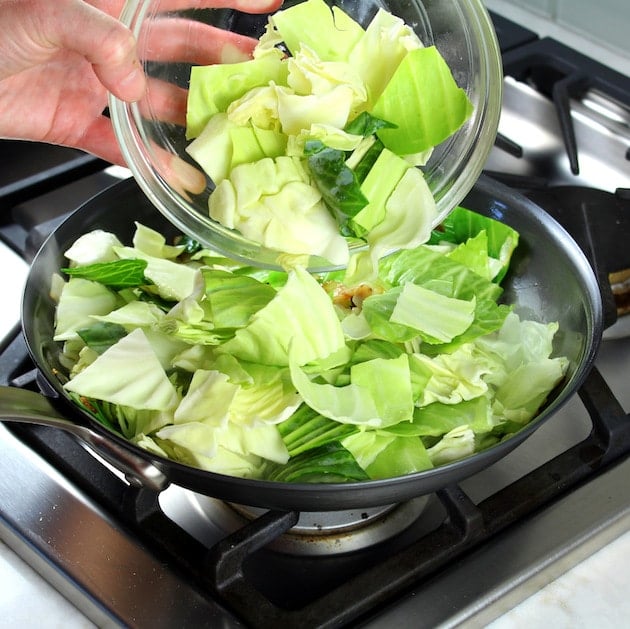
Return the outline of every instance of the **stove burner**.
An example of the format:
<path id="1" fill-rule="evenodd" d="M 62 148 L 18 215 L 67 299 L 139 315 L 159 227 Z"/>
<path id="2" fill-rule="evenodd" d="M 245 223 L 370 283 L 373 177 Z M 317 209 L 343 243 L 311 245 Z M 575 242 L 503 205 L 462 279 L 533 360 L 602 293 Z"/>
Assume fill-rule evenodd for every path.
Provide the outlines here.
<path id="1" fill-rule="evenodd" d="M 402 504 L 395 504 L 374 508 L 328 512 L 300 512 L 297 523 L 285 533 L 268 545 L 271 550 L 293 555 L 328 556 L 365 549 L 387 540 L 402 532 L 416 521 L 422 515 L 429 497 L 423 496 Z M 267 510 L 225 502 L 193 493 L 190 498 L 195 504 L 197 513 L 228 534 L 233 532 L 262 516 Z"/>

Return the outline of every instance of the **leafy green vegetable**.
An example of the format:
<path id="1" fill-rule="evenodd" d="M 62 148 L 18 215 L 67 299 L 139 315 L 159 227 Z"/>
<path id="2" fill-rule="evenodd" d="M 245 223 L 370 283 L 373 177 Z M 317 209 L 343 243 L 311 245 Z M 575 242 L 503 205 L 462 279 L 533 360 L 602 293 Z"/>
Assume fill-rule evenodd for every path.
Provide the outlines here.
<path id="1" fill-rule="evenodd" d="M 100 354 L 113 345 L 127 334 L 125 328 L 117 324 L 104 322 L 96 323 L 88 328 L 78 330 L 77 333 L 87 346 L 93 349 Z"/>
<path id="2" fill-rule="evenodd" d="M 372 479 L 391 478 L 425 470 L 433 467 L 429 454 L 419 438 L 404 438 L 382 431 L 363 431 L 344 439 L 342 443 L 349 450 Z"/>
<path id="3" fill-rule="evenodd" d="M 67 393 L 101 422 L 150 452 L 216 473 L 286 482 L 357 482 L 420 472 L 476 453 L 512 435 L 533 418 L 568 370 L 568 359 L 553 353 L 558 324 L 523 320 L 508 305 L 498 303 L 503 291 L 496 278 L 504 273 L 519 234 L 461 209 L 432 243 L 382 257 L 358 282 L 356 269 L 315 276 L 298 265 L 284 272 L 255 269 L 204 249 L 190 257 L 145 226 L 137 225 L 132 248 L 103 233 L 83 239 L 72 255 L 89 260 L 84 251 L 85 242 L 100 242 L 98 257 L 113 255 L 124 262 L 143 261 L 155 284 L 115 290 L 99 282 L 71 276 L 60 289 L 54 337 L 64 344 L 59 363 L 68 367 Z M 88 266 L 72 261 L 77 273 Z M 406 167 L 403 178 L 417 170 Z"/>
<path id="4" fill-rule="evenodd" d="M 109 262 L 97 263 L 79 267 L 63 268 L 62 271 L 71 276 L 99 282 L 101 284 L 117 289 L 131 286 L 134 287 L 147 283 L 145 276 L 145 271 L 148 263 L 145 260 L 136 259 L 132 260 L 117 260 Z"/>
<path id="5" fill-rule="evenodd" d="M 348 133 L 368 137 L 377 133 L 380 129 L 389 128 L 395 128 L 396 125 L 384 120 L 378 118 L 365 111 L 364 111 L 346 125 L 345 130 Z"/>
<path id="6" fill-rule="evenodd" d="M 351 369 L 350 383 L 344 386 L 336 386 L 326 383 L 318 383 L 309 379 L 306 373 L 294 362 L 290 364 L 292 381 L 305 402 L 318 413 L 339 422 L 371 427 L 381 427 L 412 420 L 413 402 L 407 355 L 392 359 L 379 358 L 353 365 Z"/>
<path id="7" fill-rule="evenodd" d="M 380 154 L 361 185 L 361 191 L 369 200 L 367 206 L 354 216 L 353 222 L 358 225 L 364 230 L 368 231 L 372 229 L 384 220 L 386 212 L 386 203 L 394 191 L 404 175 L 411 167 L 406 161 L 385 148 Z"/>
<path id="8" fill-rule="evenodd" d="M 320 141 L 312 141 L 307 143 L 305 147 L 309 168 L 316 184 L 329 208 L 332 212 L 341 228 L 345 229 L 348 219 L 354 216 L 368 204 L 368 200 L 362 192 L 359 182 L 355 174 L 345 163 L 345 152 L 324 146 Z"/>
<path id="9" fill-rule="evenodd" d="M 353 20 L 338 7 L 329 8 L 324 2 L 314 0 L 309 0 L 278 12 L 271 17 L 270 22 L 272 26 L 286 46 L 289 52 L 294 55 L 303 47 L 307 47 L 315 51 L 320 58 L 326 61 L 344 61 L 347 57 L 355 43 L 363 36 L 363 30 L 360 25 Z"/>
<path id="10" fill-rule="evenodd" d="M 78 330 L 89 327 L 93 322 L 92 315 L 104 315 L 110 313 L 119 303 L 117 295 L 107 287 L 97 282 L 76 277 L 72 277 L 63 287 L 56 309 L 54 341 L 65 341 L 76 338 Z"/>
<path id="11" fill-rule="evenodd" d="M 470 239 L 477 240 L 482 237 L 484 242 L 480 243 L 477 255 L 483 256 L 485 251 L 485 258 L 488 262 L 490 278 L 500 283 L 508 269 L 512 254 L 518 245 L 519 235 L 514 229 L 505 224 L 479 214 L 471 212 L 461 207 L 456 207 L 444 220 L 439 229 L 433 232 L 429 241 L 432 245 L 447 242 L 458 244 L 458 249 L 467 245 Z M 453 253 L 449 255 L 464 261 L 463 254 Z"/>
<path id="12" fill-rule="evenodd" d="M 174 409 L 178 401 L 177 393 L 167 377 L 149 342 L 141 329 L 137 329 L 124 337 L 117 343 L 102 354 L 99 358 L 64 385 L 65 389 L 84 396 L 138 409 L 169 410 Z"/>
<path id="13" fill-rule="evenodd" d="M 215 64 L 207 66 L 194 66 L 191 71 L 191 77 L 188 96 L 187 121 L 186 131 L 188 139 L 197 137 L 214 114 L 225 111 L 230 104 L 254 87 L 271 82 L 282 85 L 285 81 L 286 65 L 281 63 L 280 55 L 268 55 L 260 58 L 233 64 Z"/>
<path id="14" fill-rule="evenodd" d="M 475 298 L 469 301 L 445 296 L 412 283 L 404 284 L 390 318 L 392 322 L 414 328 L 420 332 L 424 341 L 431 343 L 436 341 L 443 342 L 448 342 L 468 329 L 474 320 L 475 306 Z"/>
<path id="15" fill-rule="evenodd" d="M 457 86 L 444 59 L 434 46 L 411 50 L 402 60 L 391 79 L 376 102 L 372 111 L 375 116 L 391 122 L 396 128 L 379 130 L 378 135 L 386 147 L 400 155 L 418 153 L 439 144 L 461 126 L 471 113 L 471 104 L 463 90 Z"/>
<path id="16" fill-rule="evenodd" d="M 244 327 L 255 313 L 265 306 L 276 296 L 277 292 L 274 288 L 247 275 L 238 275 L 226 271 L 214 269 L 202 269 L 202 275 L 204 279 L 206 298 L 212 323 L 217 328 L 237 328 Z"/>
<path id="17" fill-rule="evenodd" d="M 337 442 L 349 435 L 357 432 L 358 428 L 348 424 L 342 424 L 321 415 L 307 405 L 303 403 L 288 419 L 278 425 L 278 430 L 291 456 L 296 456 L 302 452 L 316 448 L 332 442 Z"/>
<path id="18" fill-rule="evenodd" d="M 270 480 L 279 482 L 304 483 L 334 483 L 369 480 L 369 476 L 357 463 L 354 457 L 338 443 L 333 442 L 304 452 L 290 459 L 288 463 L 282 466 L 271 467 L 265 476 Z"/>
<path id="19" fill-rule="evenodd" d="M 500 297 L 503 291 L 500 286 L 479 275 L 464 265 L 436 251 L 423 247 L 419 247 L 413 250 L 401 251 L 383 259 L 381 266 L 381 274 L 387 282 L 393 285 L 403 285 L 409 282 L 430 288 L 448 296 L 459 299 L 469 300 L 474 297 L 478 300 L 483 299 L 489 299 L 495 301 Z M 442 281 L 436 283 L 436 277 Z"/>
<path id="20" fill-rule="evenodd" d="M 122 245 L 117 236 L 103 230 L 97 229 L 79 237 L 65 253 L 66 258 L 74 265 L 81 266 L 114 261 L 117 257 L 114 251 L 114 247 Z"/>
<path id="21" fill-rule="evenodd" d="M 371 252 L 356 265 L 372 270 L 377 259 L 397 248 L 412 248 L 428 238 L 436 219 L 435 202 L 419 170 L 414 178 L 404 172 L 425 163 L 433 148 L 458 130 L 471 113 L 471 102 L 455 82 L 446 63 L 435 47 L 425 48 L 409 25 L 380 8 L 365 29 L 338 7 L 331 7 L 323 0 L 309 0 L 273 13 L 250 61 L 192 68 L 187 113 L 187 137 L 193 140 L 186 149 L 216 186 L 209 199 L 210 218 L 279 254 L 317 256 L 336 266 L 348 265 L 350 243 L 363 242 Z M 295 179 L 296 161 L 304 171 Z M 327 207 L 330 217 L 322 216 Z"/>
<path id="22" fill-rule="evenodd" d="M 330 356 L 344 347 L 344 338 L 338 317 L 329 299 L 317 282 L 308 272 L 298 268 L 291 273 L 285 286 L 278 291 L 275 298 L 253 316 L 248 325 L 237 331 L 235 337 L 222 345 L 219 351 L 232 355 L 241 360 L 267 365 L 288 366 L 291 359 L 301 365 Z"/>
<path id="23" fill-rule="evenodd" d="M 290 254 L 301 254 L 307 246 L 313 255 L 319 255 L 337 264 L 346 264 L 348 257 L 347 243 L 340 235 L 337 226 L 318 189 L 310 184 L 310 179 L 299 159 L 280 155 L 277 159 L 266 158 L 253 163 L 239 165 L 232 172 L 230 178 L 222 181 L 211 196 L 209 208 L 211 217 L 226 226 L 235 229 L 272 249 L 280 248 Z"/>

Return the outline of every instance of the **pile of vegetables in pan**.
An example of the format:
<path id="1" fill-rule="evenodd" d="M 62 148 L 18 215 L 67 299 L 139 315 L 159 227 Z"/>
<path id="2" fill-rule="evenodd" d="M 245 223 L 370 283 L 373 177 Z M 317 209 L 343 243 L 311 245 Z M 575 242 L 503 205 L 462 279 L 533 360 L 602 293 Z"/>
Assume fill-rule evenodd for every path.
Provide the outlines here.
<path id="1" fill-rule="evenodd" d="M 80 236 L 67 252 L 68 266 L 53 278 L 52 293 L 57 302 L 54 339 L 64 346 L 61 357 L 69 380 L 63 385 L 72 398 L 100 422 L 150 452 L 206 470 L 235 476 L 293 482 L 343 482 L 392 477 L 417 472 L 467 457 L 501 441 L 528 424 L 567 370 L 567 358 L 552 355 L 552 342 L 558 324 L 521 320 L 510 305 L 501 303 L 501 280 L 506 276 L 519 236 L 511 227 L 458 207 L 425 244 L 381 258 L 375 275 L 355 282 L 351 269 L 314 275 L 298 265 L 281 272 L 245 266 L 198 246 L 187 238 L 170 245 L 159 232 L 138 223 L 132 243 L 121 243 L 115 234 L 97 230 Z"/>
<path id="2" fill-rule="evenodd" d="M 250 61 L 192 68 L 187 121 L 188 150 L 216 185 L 209 201 L 210 217 L 281 253 L 283 271 L 256 268 L 233 261 L 184 237 L 172 244 L 150 227 L 137 223 L 133 243 L 121 243 L 116 234 L 96 230 L 80 236 L 67 252 L 68 266 L 53 278 L 52 294 L 57 302 L 54 339 L 63 345 L 61 360 L 68 372 L 64 388 L 94 418 L 131 442 L 155 454 L 216 473 L 287 482 L 346 482 L 402 476 L 467 457 L 503 440 L 528 424 L 567 371 L 568 359 L 551 355 L 557 324 L 522 320 L 501 298 L 501 286 L 520 236 L 511 227 L 457 207 L 435 231 L 436 208 L 421 169 L 434 147 L 456 131 L 470 115 L 470 103 L 436 48 L 423 46 L 409 26 L 382 10 L 365 29 L 337 8 L 330 9 L 322 0 L 310 0 L 274 14 Z M 311 274 L 304 258 L 320 256 L 345 269 Z M 348 244 L 359 239 L 368 249 L 350 254 Z"/>
<path id="3" fill-rule="evenodd" d="M 412 248 L 426 241 L 437 218 L 436 204 L 420 167 L 426 164 L 434 148 L 455 133 L 471 115 L 472 105 L 464 91 L 458 87 L 446 62 L 435 46 L 424 46 L 411 27 L 385 10 L 379 10 L 365 29 L 337 6 L 331 8 L 322 0 L 309 0 L 273 14 L 249 61 L 192 67 L 189 87 L 186 136 L 191 141 L 186 150 L 208 176 L 215 187 L 209 198 L 209 215 L 215 221 L 272 250 L 299 256 L 316 256 L 338 266 L 347 266 L 350 258 L 349 244 L 366 244 L 372 264 L 385 253 L 402 248 Z"/>

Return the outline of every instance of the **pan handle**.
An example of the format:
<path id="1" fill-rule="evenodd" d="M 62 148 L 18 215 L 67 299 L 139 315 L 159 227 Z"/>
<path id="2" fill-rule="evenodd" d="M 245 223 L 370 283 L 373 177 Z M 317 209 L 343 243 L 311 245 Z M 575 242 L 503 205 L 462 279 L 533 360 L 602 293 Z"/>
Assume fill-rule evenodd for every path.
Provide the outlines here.
<path id="1" fill-rule="evenodd" d="M 45 396 L 29 390 L 3 386 L 0 389 L 0 421 L 9 421 L 34 424 L 64 430 L 75 436 L 97 454 L 124 474 L 128 481 L 135 485 L 141 485 L 155 491 L 161 491 L 169 485 L 169 479 L 158 467 L 153 464 L 86 426 L 74 423 L 64 418 L 55 408 Z"/>

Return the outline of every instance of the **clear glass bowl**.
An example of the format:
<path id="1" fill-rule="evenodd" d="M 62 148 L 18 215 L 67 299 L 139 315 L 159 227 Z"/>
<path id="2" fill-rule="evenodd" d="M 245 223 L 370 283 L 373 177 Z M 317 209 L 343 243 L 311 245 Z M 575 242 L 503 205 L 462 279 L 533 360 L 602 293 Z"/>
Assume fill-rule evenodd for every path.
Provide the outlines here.
<path id="1" fill-rule="evenodd" d="M 277 267 L 278 252 L 269 250 L 212 220 L 208 212 L 208 195 L 212 193 L 213 185 L 186 153 L 185 112 L 186 90 L 192 65 L 216 62 L 215 37 L 207 32 L 208 26 L 258 38 L 264 30 L 268 15 L 251 15 L 229 9 L 200 8 L 211 3 L 200 0 L 127 0 L 120 19 L 130 28 L 138 40 L 139 53 L 150 81 L 145 98 L 140 102 L 129 104 L 110 98 L 110 114 L 119 143 L 132 174 L 143 191 L 160 212 L 179 229 L 205 245 L 237 260 L 267 267 Z M 403 1 L 342 0 L 333 2 L 365 27 L 379 7 L 399 17 L 412 27 L 425 45 L 436 45 L 448 64 L 458 85 L 464 89 L 474 108 L 472 116 L 457 132 L 437 147 L 422 170 L 436 201 L 438 212 L 436 225 L 464 198 L 479 177 L 496 136 L 502 97 L 502 65 L 495 31 L 481 0 L 410 0 Z M 239 42 L 235 40 L 233 45 L 222 48 L 223 62 L 242 60 L 235 52 Z M 311 259 L 311 270 L 331 267 L 322 259 Z M 186 9 L 172 10 L 173 5 L 185 5 Z M 281 8 L 297 4 L 289 0 Z"/>

